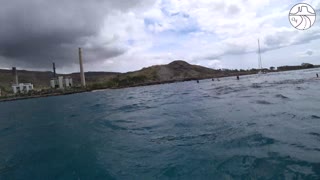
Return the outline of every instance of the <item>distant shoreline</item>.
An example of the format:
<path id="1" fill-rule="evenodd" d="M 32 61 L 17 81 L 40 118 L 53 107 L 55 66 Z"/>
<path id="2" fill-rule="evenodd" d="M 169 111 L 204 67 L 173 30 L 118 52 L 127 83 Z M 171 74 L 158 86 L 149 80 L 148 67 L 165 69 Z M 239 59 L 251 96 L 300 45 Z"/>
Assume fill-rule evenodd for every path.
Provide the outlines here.
<path id="1" fill-rule="evenodd" d="M 89 87 L 85 89 L 78 90 L 66 92 L 56 92 L 44 94 L 26 96 L 6 97 L 0 97 L 0 103 L 3 102 L 15 101 L 22 100 L 40 98 L 55 96 L 63 96 L 67 95 L 83 93 L 88 92 L 94 92 L 113 89 L 122 89 L 136 87 L 150 86 L 154 85 L 169 84 L 181 82 L 192 81 L 201 80 L 214 79 L 237 76 L 234 74 L 225 74 L 227 75 L 222 75 L 214 77 L 193 78 L 187 78 L 178 80 L 158 81 L 153 82 L 139 83 L 132 85 L 125 86 L 111 87 L 91 88 Z M 244 76 L 258 74 L 255 72 L 246 72 L 240 73 L 239 71 L 238 75 L 240 76 Z M 272 71 L 268 71 L 268 73 L 274 73 L 290 71 L 306 70 L 304 69 L 293 69 L 295 70 L 290 70 Z M 314 67 L 317 68 L 319 67 Z M 314 68 L 309 68 L 312 69 Z"/>
<path id="2" fill-rule="evenodd" d="M 195 78 L 188 78 L 179 80 L 175 80 L 156 82 L 150 82 L 137 84 L 128 86 L 108 88 L 101 88 L 89 89 L 91 88 L 81 90 L 79 91 L 74 91 L 57 93 L 45 94 L 41 95 L 37 95 L 10 97 L 2 97 L 2 100 L 0 97 L 0 103 L 3 102 L 15 101 L 22 100 L 40 98 L 42 98 L 54 96 L 63 96 L 67 95 L 83 93 L 88 92 L 94 92 L 106 90 L 121 89 L 137 87 L 149 86 L 156 85 L 169 84 L 183 82 L 201 80 L 212 79 L 212 78 L 216 79 L 219 78 L 232 77 L 235 75 L 228 75 L 226 76 L 213 77 Z M 240 76 L 251 75 L 256 73 L 253 73 L 249 74 L 243 74 Z"/>
<path id="3" fill-rule="evenodd" d="M 137 84 L 129 86 L 118 87 L 114 88 L 103 88 L 89 89 L 85 89 L 78 91 L 74 91 L 58 93 L 46 94 L 40 95 L 36 95 L 16 97 L 11 97 L 5 98 L 0 99 L 0 103 L 3 102 L 15 101 L 22 100 L 40 98 L 42 98 L 54 96 L 62 96 L 76 94 L 88 92 L 94 92 L 106 90 L 121 89 L 131 88 L 136 87 L 150 86 L 155 85 L 169 84 L 183 82 L 201 80 L 206 80 L 214 78 L 214 79 L 221 78 L 229 77 L 233 77 L 234 75 L 229 75 L 224 76 L 215 77 L 195 78 L 190 78 L 178 80 L 174 80 L 158 82 L 152 82 Z M 256 73 L 249 73 L 247 74 L 243 74 L 240 76 L 252 75 Z"/>
<path id="4" fill-rule="evenodd" d="M 19 97 L 20 96 L 16 97 L 11 97 L 0 99 L 0 103 L 3 102 L 15 101 L 22 100 L 30 99 L 41 98 L 49 97 L 54 96 L 63 96 L 67 95 L 76 94 L 87 92 L 91 92 L 89 91 L 84 90 L 82 91 L 78 91 L 62 93 L 56 93 L 40 95 L 23 96 Z"/>

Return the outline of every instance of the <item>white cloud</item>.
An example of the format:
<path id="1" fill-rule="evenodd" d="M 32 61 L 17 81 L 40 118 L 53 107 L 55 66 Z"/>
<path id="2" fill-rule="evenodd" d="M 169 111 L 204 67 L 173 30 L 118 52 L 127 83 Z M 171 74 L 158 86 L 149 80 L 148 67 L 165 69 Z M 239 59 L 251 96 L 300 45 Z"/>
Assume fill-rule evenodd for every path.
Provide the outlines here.
<path id="1" fill-rule="evenodd" d="M 286 47 L 299 44 L 304 44 L 319 38 L 320 29 L 316 26 L 309 30 L 301 32 L 294 29 L 289 23 L 287 17 L 293 1 L 284 1 L 280 2 L 273 0 L 255 1 L 251 0 L 243 1 L 242 0 L 229 2 L 221 1 L 214 1 L 196 0 L 185 1 L 174 0 L 170 1 L 162 1 L 162 6 L 168 14 L 184 14 L 189 17 L 190 25 L 194 25 L 193 21 L 196 21 L 197 31 L 186 35 L 187 39 L 170 39 L 178 45 L 176 52 L 181 52 L 176 56 L 181 56 L 188 57 L 191 62 L 211 60 L 227 55 L 250 53 L 257 52 L 257 39 L 259 38 L 261 42 L 261 48 L 263 52 Z M 157 23 L 163 25 L 161 31 L 176 29 L 180 29 L 182 20 L 176 18 L 180 16 L 166 16 L 162 13 L 160 18 L 157 19 Z"/>
<path id="2" fill-rule="evenodd" d="M 230 1 L 218 0 L 143 0 L 136 0 L 140 3 L 130 3 L 126 5 L 125 0 L 114 4 L 105 13 L 101 12 L 104 16 L 103 24 L 99 26 L 99 33 L 79 40 L 79 44 L 84 44 L 84 54 L 86 59 L 88 70 L 123 71 L 137 70 L 147 66 L 167 63 L 176 59 L 183 59 L 190 62 L 214 68 L 226 68 L 234 61 L 236 65 L 240 60 L 244 67 L 253 67 L 247 61 L 237 58 L 226 63 L 222 57 L 257 52 L 257 38 L 261 40 L 261 48 L 263 52 L 271 51 L 283 48 L 289 48 L 294 45 L 309 44 L 313 41 L 320 38 L 320 30 L 319 21 L 311 29 L 304 31 L 295 30 L 290 24 L 287 17 L 290 9 L 295 3 L 290 0 L 279 1 L 275 0 L 234 0 Z M 320 0 L 310 0 L 306 2 L 320 9 Z M 114 56 L 107 56 L 108 51 L 112 51 Z M 281 63 L 290 64 L 288 60 Z"/>

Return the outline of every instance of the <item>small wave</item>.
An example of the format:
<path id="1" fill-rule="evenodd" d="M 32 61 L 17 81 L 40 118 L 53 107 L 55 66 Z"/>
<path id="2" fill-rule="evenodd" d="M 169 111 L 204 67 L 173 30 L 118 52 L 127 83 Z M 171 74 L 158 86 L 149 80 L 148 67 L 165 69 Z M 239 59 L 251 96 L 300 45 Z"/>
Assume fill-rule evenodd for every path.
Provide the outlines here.
<path id="1" fill-rule="evenodd" d="M 315 136 L 319 138 L 320 138 L 320 134 L 319 133 L 311 132 L 312 133 L 307 133 L 313 136 Z"/>
<path id="2" fill-rule="evenodd" d="M 223 172 L 234 177 L 239 176 L 241 176 L 249 173 L 252 168 L 253 170 L 254 164 L 257 158 L 250 156 L 233 156 L 220 164 L 217 169 L 222 172 Z M 230 179 L 232 179 L 231 177 Z"/>
<path id="3" fill-rule="evenodd" d="M 113 130 L 126 130 L 128 129 L 120 126 L 118 126 L 114 124 L 109 121 L 104 121 L 100 123 L 101 126 L 109 128 Z"/>
<path id="4" fill-rule="evenodd" d="M 183 166 L 179 165 L 170 164 L 160 170 L 160 174 L 158 174 L 156 179 L 181 179 L 181 176 L 183 173 L 182 174 L 183 170 Z"/>
<path id="5" fill-rule="evenodd" d="M 254 156 L 244 155 L 239 155 L 231 157 L 219 164 L 217 168 L 228 179 L 275 179 L 275 177 L 282 177 L 282 179 L 319 179 L 317 170 L 319 166 L 318 164 L 306 163 L 305 162 L 296 160 L 290 157 L 282 157 L 277 155 L 273 157 L 259 158 Z"/>
<path id="6" fill-rule="evenodd" d="M 306 146 L 305 146 L 301 144 L 299 144 L 293 143 L 289 145 L 302 149 L 306 150 L 307 149 Z"/>
<path id="7" fill-rule="evenodd" d="M 310 148 L 305 146 L 301 144 L 299 144 L 293 143 L 288 145 L 301 149 L 305 151 L 319 151 L 319 149 L 317 148 Z"/>
<path id="8" fill-rule="evenodd" d="M 134 128 L 131 130 L 136 131 L 149 131 L 155 128 L 157 128 L 157 126 L 148 126 L 144 127 Z"/>
<path id="9" fill-rule="evenodd" d="M 292 113 L 286 112 L 281 112 L 283 113 L 274 114 L 273 113 L 274 117 L 279 116 L 283 116 L 288 117 L 293 119 L 297 117 L 297 115 Z"/>
<path id="10" fill-rule="evenodd" d="M 290 99 L 288 97 L 281 94 L 277 94 L 275 97 L 283 99 Z"/>
<path id="11" fill-rule="evenodd" d="M 73 114 L 72 114 L 68 117 L 73 118 L 74 118 L 78 116 L 79 115 Z"/>
<path id="12" fill-rule="evenodd" d="M 127 100 L 134 99 L 136 98 L 132 96 L 130 96 L 126 98 L 129 99 Z"/>
<path id="13" fill-rule="evenodd" d="M 118 108 L 119 111 L 124 112 L 132 112 L 137 110 L 148 109 L 154 108 L 155 107 L 148 106 L 143 103 L 137 103 L 133 104 L 121 106 L 120 108 Z"/>
<path id="14" fill-rule="evenodd" d="M 251 87 L 254 88 L 262 88 L 262 86 L 261 85 L 257 83 L 253 83 Z"/>
<path id="15" fill-rule="evenodd" d="M 126 120 L 115 120 L 115 122 L 120 123 L 132 123 L 132 121 Z"/>
<path id="16" fill-rule="evenodd" d="M 316 115 L 312 115 L 311 118 L 316 119 L 320 119 L 320 117 Z"/>
<path id="17" fill-rule="evenodd" d="M 125 105 L 120 107 L 119 110 L 124 111 L 129 111 L 137 108 L 140 106 L 137 104 L 132 104 L 130 105 Z"/>
<path id="18" fill-rule="evenodd" d="M 248 123 L 247 126 L 252 126 L 256 125 L 256 123 Z"/>
<path id="19" fill-rule="evenodd" d="M 230 147 L 236 148 L 243 147 L 259 147 L 274 144 L 275 142 L 275 140 L 271 138 L 265 137 L 263 135 L 259 134 L 254 134 L 249 136 L 235 139 L 228 142 L 226 142 L 225 146 Z"/>
<path id="20" fill-rule="evenodd" d="M 249 95 L 245 95 L 243 96 L 239 96 L 242 98 L 249 98 L 254 97 Z"/>
<path id="21" fill-rule="evenodd" d="M 306 81 L 302 79 L 296 79 L 294 80 L 285 80 L 272 83 L 273 84 L 281 84 L 279 85 L 288 84 L 302 84 Z"/>
<path id="22" fill-rule="evenodd" d="M 166 136 L 150 140 L 153 142 L 160 143 L 158 144 L 162 143 L 174 141 L 186 141 L 198 139 L 203 141 L 204 140 L 215 140 L 217 136 L 215 135 L 217 134 L 202 134 L 198 135 L 182 136 Z"/>
<path id="23" fill-rule="evenodd" d="M 227 94 L 234 93 L 246 90 L 248 89 L 244 87 L 237 87 L 233 88 L 228 86 L 219 86 L 221 87 L 214 88 L 214 91 L 219 95 L 223 95 Z"/>
<path id="24" fill-rule="evenodd" d="M 90 109 L 94 109 L 99 108 L 103 106 L 103 104 L 98 103 L 96 104 L 95 104 L 91 106 L 90 105 Z"/>
<path id="25" fill-rule="evenodd" d="M 0 175 L 3 174 L 4 174 L 15 169 L 17 166 L 18 168 L 18 163 L 15 164 L 7 166 L 9 165 L 1 165 L 0 168 Z"/>
<path id="26" fill-rule="evenodd" d="M 264 100 L 259 100 L 255 102 L 258 104 L 267 105 L 273 104 L 269 102 Z"/>
<path id="27" fill-rule="evenodd" d="M 9 126 L 11 127 L 7 127 L 0 129 L 0 135 L 2 136 L 6 134 L 8 134 L 16 129 L 16 127 L 14 126 Z"/>
<path id="28" fill-rule="evenodd" d="M 8 127 L 5 128 L 1 129 L 0 128 L 0 132 L 5 132 L 10 130 L 14 128 Z"/>

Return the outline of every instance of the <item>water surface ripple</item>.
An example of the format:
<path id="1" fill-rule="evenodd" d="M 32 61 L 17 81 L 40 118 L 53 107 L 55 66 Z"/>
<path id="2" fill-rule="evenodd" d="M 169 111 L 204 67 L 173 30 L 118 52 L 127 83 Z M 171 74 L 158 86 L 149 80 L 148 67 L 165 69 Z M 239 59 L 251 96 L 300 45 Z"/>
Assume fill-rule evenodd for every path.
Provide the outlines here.
<path id="1" fill-rule="evenodd" d="M 234 77 L 221 79 L 221 81 L 204 80 L 199 83 L 188 82 L 87 93 L 0 103 L 0 179 L 320 179 L 320 79 L 313 78 L 319 69 L 266 74 L 261 76 L 254 75 L 241 77 L 240 81 L 236 81 Z"/>

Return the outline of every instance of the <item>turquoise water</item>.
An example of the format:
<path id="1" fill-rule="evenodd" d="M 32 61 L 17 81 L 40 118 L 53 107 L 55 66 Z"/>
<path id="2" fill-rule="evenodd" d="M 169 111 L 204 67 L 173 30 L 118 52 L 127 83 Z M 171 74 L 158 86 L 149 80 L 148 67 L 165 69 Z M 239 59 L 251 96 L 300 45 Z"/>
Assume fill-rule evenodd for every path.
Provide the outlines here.
<path id="1" fill-rule="evenodd" d="M 320 179 L 320 79 L 313 78 L 320 69 L 308 70 L 263 75 L 243 76 L 238 82 L 235 77 L 222 79 L 219 81 L 204 80 L 199 83 L 189 82 L 95 92 L 54 97 L 0 103 L 0 179 L 296 179 Z"/>

